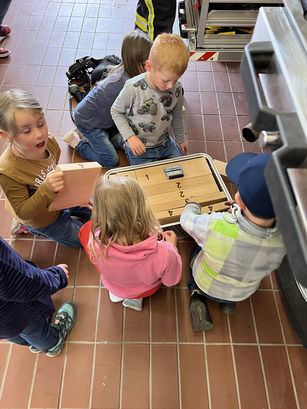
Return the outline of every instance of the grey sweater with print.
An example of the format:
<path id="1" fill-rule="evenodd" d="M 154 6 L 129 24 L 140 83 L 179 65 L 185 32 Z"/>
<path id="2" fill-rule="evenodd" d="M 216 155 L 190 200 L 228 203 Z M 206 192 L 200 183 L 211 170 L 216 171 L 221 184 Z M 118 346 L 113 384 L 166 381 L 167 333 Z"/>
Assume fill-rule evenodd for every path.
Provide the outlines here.
<path id="1" fill-rule="evenodd" d="M 183 90 L 181 84 L 177 81 L 175 85 L 171 90 L 163 91 L 156 90 L 151 87 L 146 78 L 146 72 L 128 80 L 112 106 L 111 113 L 113 119 L 120 133 L 125 141 L 134 134 L 144 143 L 147 148 L 152 148 L 160 145 L 166 141 L 169 137 L 169 131 L 171 127 L 176 143 L 182 143 L 186 139 L 185 135 L 182 108 L 183 98 Z"/>

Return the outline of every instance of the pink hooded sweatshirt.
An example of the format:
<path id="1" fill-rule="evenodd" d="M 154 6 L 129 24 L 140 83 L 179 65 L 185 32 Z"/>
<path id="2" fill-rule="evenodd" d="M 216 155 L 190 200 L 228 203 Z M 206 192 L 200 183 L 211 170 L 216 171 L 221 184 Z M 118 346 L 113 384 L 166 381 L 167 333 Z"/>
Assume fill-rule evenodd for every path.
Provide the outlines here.
<path id="1" fill-rule="evenodd" d="M 108 258 L 99 254 L 101 253 L 99 246 L 95 243 L 96 257 L 90 256 L 91 260 L 96 266 L 100 273 L 103 285 L 113 294 L 122 298 L 136 298 L 162 284 L 166 286 L 172 286 L 180 282 L 182 265 L 181 258 L 176 247 L 163 240 L 159 241 L 156 234 L 141 242 L 130 246 L 124 246 L 113 243 L 110 246 L 108 252 Z M 81 241 L 86 250 L 88 255 L 90 255 L 92 237 L 91 233 L 84 235 L 82 229 L 87 227 L 86 224 L 82 228 L 80 234 Z"/>

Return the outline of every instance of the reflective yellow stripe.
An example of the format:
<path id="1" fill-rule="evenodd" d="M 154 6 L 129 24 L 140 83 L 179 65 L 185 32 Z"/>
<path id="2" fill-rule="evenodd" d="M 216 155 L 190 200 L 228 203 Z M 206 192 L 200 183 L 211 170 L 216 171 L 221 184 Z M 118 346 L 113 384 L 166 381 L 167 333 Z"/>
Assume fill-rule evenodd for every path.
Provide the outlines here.
<path id="1" fill-rule="evenodd" d="M 147 20 L 143 17 L 137 13 L 136 12 L 136 16 L 135 23 L 142 31 L 147 32 Z"/>
<path id="2" fill-rule="evenodd" d="M 154 38 L 154 28 L 153 23 L 155 15 L 154 13 L 154 9 L 153 5 L 152 0 L 145 0 L 145 3 L 148 9 L 148 22 L 147 20 L 148 28 L 148 35 L 151 40 L 155 39 Z"/>

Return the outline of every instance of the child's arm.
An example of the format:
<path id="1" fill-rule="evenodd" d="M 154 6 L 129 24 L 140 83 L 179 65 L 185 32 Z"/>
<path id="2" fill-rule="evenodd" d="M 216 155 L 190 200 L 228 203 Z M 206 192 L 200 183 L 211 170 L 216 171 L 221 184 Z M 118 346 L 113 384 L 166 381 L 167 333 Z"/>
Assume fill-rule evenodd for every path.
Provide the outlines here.
<path id="1" fill-rule="evenodd" d="M 182 274 L 182 261 L 175 244 L 172 243 L 177 242 L 177 238 L 174 232 L 164 232 L 163 235 L 165 243 L 161 244 L 165 246 L 167 251 L 166 256 L 166 262 L 167 264 L 162 277 L 162 283 L 167 286 L 171 286 L 175 285 L 180 281 Z"/>
<path id="2" fill-rule="evenodd" d="M 209 226 L 210 222 L 212 218 L 217 219 L 224 220 L 223 213 L 216 213 L 214 212 L 210 214 L 201 214 L 201 207 L 198 203 L 194 202 L 189 202 L 185 207 L 181 215 L 180 219 L 180 223 L 182 227 L 190 236 L 194 238 L 198 245 L 202 246 L 206 243 Z"/>
<path id="3" fill-rule="evenodd" d="M 174 136 L 176 143 L 178 143 L 183 154 L 187 154 L 188 152 L 188 144 L 186 140 L 183 112 L 182 105 L 183 107 L 183 92 L 182 87 L 181 87 L 179 96 L 176 104 L 173 110 L 172 128 Z"/>
<path id="4" fill-rule="evenodd" d="M 47 176 L 44 182 L 40 184 L 35 192 L 29 197 L 29 189 L 27 185 L 18 182 L 5 175 L 0 175 L 0 183 L 6 196 L 18 218 L 25 220 L 35 219 L 36 214 L 41 214 L 42 209 L 47 209 L 49 205 L 53 200 L 56 194 L 56 192 L 63 188 L 63 174 L 53 171 Z"/>
<path id="5" fill-rule="evenodd" d="M 144 146 L 144 153 L 146 149 L 144 145 L 136 135 L 134 130 L 130 126 L 128 120 L 129 113 L 128 110 L 133 107 L 134 103 L 134 99 L 135 95 L 132 84 L 126 84 L 114 102 L 111 108 L 111 113 L 113 120 L 115 124 L 122 136 L 125 142 L 126 141 L 132 137 L 132 144 L 136 146 L 136 143 L 140 146 L 140 142 Z M 136 138 L 139 141 L 139 142 L 136 142 Z"/>
<path id="6" fill-rule="evenodd" d="M 31 265 L 23 260 L 3 239 L 0 239 L 0 268 L 1 272 L 0 289 L 0 299 L 22 302 L 28 300 L 36 300 L 42 297 L 53 294 L 58 291 L 58 290 L 67 286 L 68 271 L 66 265 L 60 265 L 43 270 Z"/>

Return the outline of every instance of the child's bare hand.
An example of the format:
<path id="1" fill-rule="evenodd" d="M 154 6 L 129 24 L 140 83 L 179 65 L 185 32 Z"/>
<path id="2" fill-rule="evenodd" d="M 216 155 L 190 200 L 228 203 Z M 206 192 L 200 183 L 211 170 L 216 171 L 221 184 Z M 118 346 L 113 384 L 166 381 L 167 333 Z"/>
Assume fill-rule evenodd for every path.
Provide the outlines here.
<path id="1" fill-rule="evenodd" d="M 140 155 L 146 152 L 146 148 L 142 141 L 135 135 L 131 135 L 127 140 L 129 146 L 133 154 L 136 156 Z"/>
<path id="2" fill-rule="evenodd" d="M 63 269 L 67 278 L 68 281 L 69 277 L 68 265 L 64 264 L 58 264 L 57 266 Z"/>
<path id="3" fill-rule="evenodd" d="M 185 140 L 185 142 L 179 143 L 179 146 L 181 150 L 182 154 L 187 154 L 188 152 L 188 144 Z"/>
<path id="4" fill-rule="evenodd" d="M 81 206 L 79 207 L 86 207 L 91 210 L 92 210 L 93 206 L 93 201 L 94 200 L 90 199 L 89 200 L 87 203 L 79 205 Z"/>
<path id="5" fill-rule="evenodd" d="M 63 174 L 63 172 L 52 170 L 52 171 L 48 173 L 44 182 L 50 190 L 54 192 L 58 192 L 63 189 L 64 185 Z"/>
<path id="6" fill-rule="evenodd" d="M 177 244 L 177 237 L 173 230 L 172 232 L 171 230 L 169 231 L 165 231 L 162 233 L 163 239 L 164 240 L 171 244 L 171 245 L 176 246 Z"/>
<path id="7" fill-rule="evenodd" d="M 229 209 L 227 210 L 230 214 L 232 211 L 231 206 L 236 202 L 232 200 L 229 200 L 224 202 L 225 206 L 229 206 Z"/>

